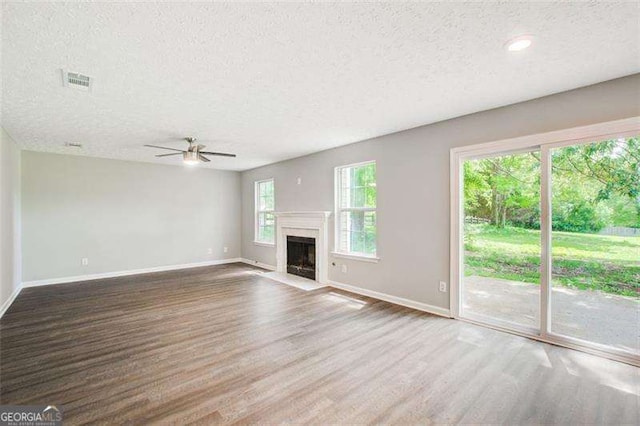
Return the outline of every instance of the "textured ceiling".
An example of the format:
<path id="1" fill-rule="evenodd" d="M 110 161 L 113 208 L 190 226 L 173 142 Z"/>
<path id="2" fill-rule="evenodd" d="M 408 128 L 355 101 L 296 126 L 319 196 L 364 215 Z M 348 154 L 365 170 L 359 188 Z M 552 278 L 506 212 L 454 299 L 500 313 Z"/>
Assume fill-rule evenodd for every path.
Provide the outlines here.
<path id="1" fill-rule="evenodd" d="M 157 151 L 140 147 L 149 143 L 182 148 L 181 137 L 194 135 L 211 150 L 237 152 L 238 159 L 216 158 L 208 167 L 241 170 L 461 115 L 505 105 L 639 72 L 639 3 L 413 3 L 341 4 L 153 3 L 2 3 L 2 126 L 25 149 L 174 164 L 180 164 L 179 158 L 155 159 Z M 95 79 L 92 92 L 86 93 L 61 86 L 60 68 L 87 74 Z M 526 32 L 535 35 L 534 45 L 524 52 L 508 53 L 503 45 L 508 39 Z M 84 144 L 82 149 L 64 147 L 67 142 Z"/>

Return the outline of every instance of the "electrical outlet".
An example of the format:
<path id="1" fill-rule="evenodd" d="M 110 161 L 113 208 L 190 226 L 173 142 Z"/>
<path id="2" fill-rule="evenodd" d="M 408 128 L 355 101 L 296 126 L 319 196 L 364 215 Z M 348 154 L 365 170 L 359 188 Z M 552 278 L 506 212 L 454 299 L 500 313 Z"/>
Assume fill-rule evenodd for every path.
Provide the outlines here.
<path id="1" fill-rule="evenodd" d="M 227 253 L 228 251 L 228 247 L 224 247 L 223 251 L 225 252 L 223 253 Z"/>
<path id="2" fill-rule="evenodd" d="M 89 259 L 87 258 L 82 258 L 81 261 L 82 266 L 88 266 L 89 262 Z"/>
<path id="3" fill-rule="evenodd" d="M 447 290 L 447 283 L 443 281 L 440 281 L 439 284 L 439 291 L 442 292 L 446 292 Z"/>
<path id="4" fill-rule="evenodd" d="M 209 255 L 213 254 L 213 249 L 212 248 L 208 248 L 208 254 L 211 254 Z"/>
<path id="5" fill-rule="evenodd" d="M 298 177 L 297 180 L 297 185 L 301 185 L 302 181 L 301 177 Z"/>
<path id="6" fill-rule="evenodd" d="M 345 273 L 346 274 L 348 270 L 347 267 L 346 263 L 345 265 L 344 263 L 341 267 L 342 274 L 343 273 Z"/>

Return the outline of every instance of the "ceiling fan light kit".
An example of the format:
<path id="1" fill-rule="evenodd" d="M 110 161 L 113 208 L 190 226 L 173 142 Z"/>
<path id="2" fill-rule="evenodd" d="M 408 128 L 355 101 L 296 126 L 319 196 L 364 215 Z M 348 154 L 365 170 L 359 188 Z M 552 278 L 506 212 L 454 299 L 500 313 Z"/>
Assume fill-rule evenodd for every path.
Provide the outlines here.
<path id="1" fill-rule="evenodd" d="M 189 165 L 195 165 L 197 164 L 201 161 L 198 157 L 198 153 L 194 151 L 183 152 L 183 160 L 184 164 Z"/>
<path id="2" fill-rule="evenodd" d="M 195 143 L 196 139 L 192 137 L 183 138 L 188 142 L 189 146 L 187 150 L 183 150 L 155 145 L 143 145 L 147 147 L 162 149 L 173 151 L 175 152 L 168 154 L 159 154 L 155 157 L 164 157 L 178 155 L 183 155 L 183 163 L 186 165 L 195 165 L 201 162 L 210 162 L 211 160 L 204 155 L 210 155 L 228 157 L 236 157 L 236 154 L 222 153 L 217 152 L 201 151 L 206 147 Z"/>

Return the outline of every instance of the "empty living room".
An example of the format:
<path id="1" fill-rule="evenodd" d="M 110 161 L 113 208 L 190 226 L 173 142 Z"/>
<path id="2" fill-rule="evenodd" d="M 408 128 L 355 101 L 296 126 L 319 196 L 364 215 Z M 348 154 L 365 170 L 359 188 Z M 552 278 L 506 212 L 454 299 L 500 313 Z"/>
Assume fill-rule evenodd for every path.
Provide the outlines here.
<path id="1" fill-rule="evenodd" d="M 322 425 L 383 424 L 639 425 L 640 417 L 640 2 L 575 2 L 195 2 L 59 2 L 3 1 L 1 5 L 0 197 L 0 425 L 29 426 L 92 424 L 299 424 Z"/>

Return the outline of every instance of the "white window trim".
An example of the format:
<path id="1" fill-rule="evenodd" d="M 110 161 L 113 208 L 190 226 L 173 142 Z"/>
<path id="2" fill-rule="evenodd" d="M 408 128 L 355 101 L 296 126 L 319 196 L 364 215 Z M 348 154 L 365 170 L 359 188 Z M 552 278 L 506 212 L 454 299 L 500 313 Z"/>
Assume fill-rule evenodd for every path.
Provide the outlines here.
<path id="1" fill-rule="evenodd" d="M 371 164 L 376 164 L 376 185 L 377 183 L 377 167 L 376 160 L 369 160 L 360 162 L 338 166 L 334 168 L 334 249 L 331 253 L 334 257 L 338 257 L 369 262 L 376 263 L 381 259 L 377 256 L 378 250 L 377 243 L 378 239 L 377 224 L 376 225 L 376 252 L 373 256 L 363 253 L 340 251 L 340 224 L 339 220 L 341 211 L 372 211 L 377 212 L 378 201 L 376 196 L 376 208 L 340 208 L 340 200 L 341 182 L 339 172 L 342 169 L 352 167 L 365 166 Z M 377 221 L 377 213 L 376 215 L 376 223 Z"/>
<path id="2" fill-rule="evenodd" d="M 551 252 L 551 224 L 550 149 L 564 146 L 591 142 L 616 137 L 634 136 L 640 133 L 640 116 L 631 118 L 502 140 L 481 144 L 452 148 L 450 152 L 450 242 L 450 310 L 452 317 L 458 319 L 505 331 L 544 342 L 551 343 L 639 366 L 637 355 L 596 343 L 554 333 L 550 330 Z M 463 230 L 462 179 L 462 162 L 467 159 L 488 156 L 498 153 L 514 152 L 538 148 L 541 153 L 541 246 L 540 318 L 539 330 L 530 330 L 490 318 L 476 318 L 464 316 L 461 309 L 461 294 L 460 282 L 464 274 L 462 262 L 464 253 Z"/>
<path id="3" fill-rule="evenodd" d="M 363 254 L 356 254 L 340 252 L 332 251 L 331 253 L 333 257 L 343 258 L 348 259 L 363 261 L 363 262 L 378 263 L 380 260 L 380 258 L 376 256 L 371 256 Z"/>
<path id="4" fill-rule="evenodd" d="M 276 200 L 275 193 L 275 182 L 274 178 L 269 178 L 260 180 L 254 182 L 254 240 L 253 242 L 255 245 L 269 247 L 275 247 L 275 225 L 274 228 L 274 242 L 260 240 L 258 239 L 259 231 L 259 213 L 275 213 L 275 204 Z M 274 210 L 259 210 L 259 193 L 258 188 L 260 184 L 265 182 L 273 182 L 274 192 L 273 198 L 274 200 Z"/>
<path id="5" fill-rule="evenodd" d="M 257 246 L 271 247 L 275 247 L 275 243 L 272 243 L 263 241 L 255 240 L 254 238 L 253 244 Z"/>

